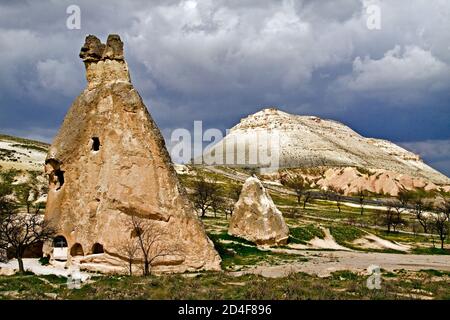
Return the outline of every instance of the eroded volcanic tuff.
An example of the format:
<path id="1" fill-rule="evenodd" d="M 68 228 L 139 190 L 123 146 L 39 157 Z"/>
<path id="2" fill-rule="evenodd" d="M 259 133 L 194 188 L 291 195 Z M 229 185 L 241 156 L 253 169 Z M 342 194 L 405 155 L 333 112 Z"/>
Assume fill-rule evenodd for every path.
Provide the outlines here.
<path id="1" fill-rule="evenodd" d="M 81 50 L 80 56 L 86 66 L 87 87 L 76 99 L 68 112 L 60 129 L 49 150 L 46 160 L 46 171 L 50 178 L 50 187 L 45 217 L 55 225 L 59 235 L 66 238 L 71 259 L 76 255 L 81 267 L 103 265 L 106 269 L 119 270 L 124 257 L 119 247 L 136 235 L 129 222 L 132 215 L 144 219 L 153 225 L 154 230 L 160 230 L 164 235 L 165 245 L 177 249 L 153 261 L 153 270 L 181 272 L 189 270 L 220 270 L 220 258 L 206 234 L 202 225 L 178 180 L 162 136 L 137 91 L 133 88 L 124 56 L 122 40 L 116 35 L 110 35 L 105 45 L 90 34 Z"/>

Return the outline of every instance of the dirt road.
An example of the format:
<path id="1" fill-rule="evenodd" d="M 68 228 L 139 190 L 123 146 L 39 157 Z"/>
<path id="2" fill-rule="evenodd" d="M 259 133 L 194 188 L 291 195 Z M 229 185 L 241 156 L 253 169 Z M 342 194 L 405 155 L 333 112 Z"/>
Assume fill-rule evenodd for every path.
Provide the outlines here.
<path id="1" fill-rule="evenodd" d="M 324 277 L 328 276 L 333 272 L 341 270 L 347 270 L 355 272 L 364 272 L 370 265 L 376 265 L 385 270 L 390 271 L 403 269 L 413 271 L 417 271 L 427 269 L 431 269 L 443 271 L 450 271 L 450 255 L 421 255 L 403 254 L 381 253 L 375 253 L 340 251 L 303 251 L 300 256 L 307 258 L 309 261 L 276 266 L 258 266 L 247 270 L 232 272 L 230 274 L 238 276 L 244 274 L 259 274 L 266 277 L 283 277 L 288 275 L 293 272 L 303 272 Z"/>

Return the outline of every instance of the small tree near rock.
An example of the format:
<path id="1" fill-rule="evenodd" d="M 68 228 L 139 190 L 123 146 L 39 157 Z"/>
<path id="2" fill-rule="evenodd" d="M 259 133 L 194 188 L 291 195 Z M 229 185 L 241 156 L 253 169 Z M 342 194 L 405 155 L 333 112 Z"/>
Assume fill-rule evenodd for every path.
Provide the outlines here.
<path id="1" fill-rule="evenodd" d="M 20 274 L 25 272 L 23 261 L 23 257 L 25 250 L 41 242 L 44 242 L 53 239 L 56 234 L 56 232 L 51 226 L 48 221 L 45 221 L 39 211 L 31 214 L 12 212 L 3 213 L 0 222 L 0 248 L 5 250 L 12 249 L 13 252 L 18 261 Z"/>
<path id="2" fill-rule="evenodd" d="M 235 209 L 235 202 L 231 199 L 224 199 L 224 208 L 225 218 L 228 219 L 228 214 L 230 217 L 232 216 Z"/>
<path id="3" fill-rule="evenodd" d="M 131 234 L 130 238 L 123 242 L 119 244 L 118 245 L 119 250 L 120 254 L 121 255 L 125 258 L 126 262 L 126 268 L 130 276 L 134 275 L 133 274 L 133 265 L 135 262 L 140 249 L 138 242 L 135 237 L 134 238 Z"/>
<path id="4" fill-rule="evenodd" d="M 152 263 L 154 263 L 156 259 L 179 254 L 180 251 L 177 245 L 170 240 L 170 236 L 162 227 L 157 224 L 158 222 L 142 218 L 132 215 L 130 219 L 129 225 L 131 228 L 131 235 L 135 240 L 139 249 L 143 262 L 143 275 L 147 276 L 151 274 L 151 269 Z"/>
<path id="5" fill-rule="evenodd" d="M 208 181 L 204 176 L 200 175 L 197 180 L 195 180 L 193 184 L 193 188 L 194 192 L 190 195 L 195 208 L 200 211 L 201 217 L 205 217 L 208 210 L 214 206 L 216 201 L 219 194 L 220 188 L 216 181 Z"/>
<path id="6" fill-rule="evenodd" d="M 281 183 L 285 186 L 294 190 L 296 194 L 298 204 L 301 204 L 304 193 L 308 187 L 306 180 L 301 176 L 297 175 L 293 177 L 282 177 L 281 179 Z"/>

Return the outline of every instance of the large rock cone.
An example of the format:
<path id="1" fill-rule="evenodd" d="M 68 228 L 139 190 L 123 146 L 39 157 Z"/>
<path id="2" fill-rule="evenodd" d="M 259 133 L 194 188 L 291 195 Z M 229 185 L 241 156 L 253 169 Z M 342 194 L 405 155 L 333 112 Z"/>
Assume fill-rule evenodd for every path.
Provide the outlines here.
<path id="1" fill-rule="evenodd" d="M 255 177 L 249 177 L 244 184 L 238 201 L 235 205 L 235 209 L 231 218 L 228 233 L 231 235 L 240 237 L 260 245 L 282 245 L 287 243 L 289 235 L 289 230 L 283 218 L 282 213 L 278 210 L 270 196 L 265 189 L 261 182 Z"/>
<path id="2" fill-rule="evenodd" d="M 128 260 L 127 250 L 122 248 L 137 234 L 130 222 L 133 216 L 151 225 L 150 230 L 161 235 L 152 249 L 163 246 L 166 252 L 152 259 L 152 270 L 179 272 L 198 270 L 220 270 L 220 259 L 177 178 L 162 136 L 139 95 L 131 83 L 123 52 L 123 44 L 118 35 L 109 35 L 106 45 L 94 36 L 88 36 L 80 54 L 85 64 L 88 83 L 86 88 L 72 105 L 49 151 L 46 161 L 46 170 L 50 180 L 48 199 L 45 216 L 67 241 L 69 256 L 77 256 L 88 265 L 95 264 L 96 259 L 108 265 L 108 261 L 115 261 L 117 269 L 122 261 Z M 46 253 L 52 253 L 52 246 L 46 246 Z M 143 256 L 139 249 L 135 263 Z M 103 256 L 91 255 L 103 252 Z"/>

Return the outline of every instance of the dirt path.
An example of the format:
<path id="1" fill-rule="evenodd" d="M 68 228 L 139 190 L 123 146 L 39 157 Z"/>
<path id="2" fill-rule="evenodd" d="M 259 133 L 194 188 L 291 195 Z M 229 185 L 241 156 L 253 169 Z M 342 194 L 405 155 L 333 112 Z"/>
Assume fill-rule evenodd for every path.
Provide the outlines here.
<path id="1" fill-rule="evenodd" d="M 63 266 L 58 266 L 48 265 L 44 266 L 39 263 L 39 259 L 31 258 L 24 258 L 24 266 L 26 271 L 30 271 L 37 275 L 55 275 L 67 277 L 73 273 L 74 269 L 72 268 L 65 269 Z M 18 263 L 16 259 L 12 259 L 7 263 L 0 263 L 0 274 L 7 275 L 15 274 L 13 273 L 18 270 Z M 83 282 L 89 279 L 93 274 L 85 272 L 79 272 L 81 279 Z"/>
<path id="2" fill-rule="evenodd" d="M 364 272 L 371 265 L 376 265 L 385 270 L 392 271 L 402 269 L 413 271 L 417 271 L 425 269 L 431 269 L 445 271 L 450 271 L 450 255 L 420 255 L 402 254 L 380 253 L 370 253 L 351 251 L 304 251 L 302 255 L 309 261 L 275 266 L 259 266 L 243 271 L 230 272 L 231 275 L 239 276 L 245 274 L 259 274 L 265 277 L 283 277 L 288 275 L 293 272 L 303 272 L 324 277 L 328 276 L 333 272 L 341 270 L 347 270 L 355 272 Z"/>

